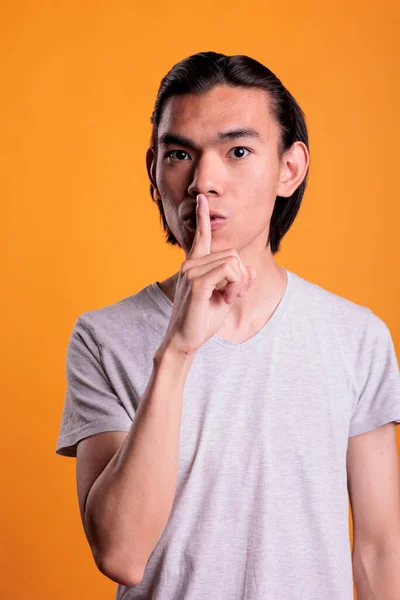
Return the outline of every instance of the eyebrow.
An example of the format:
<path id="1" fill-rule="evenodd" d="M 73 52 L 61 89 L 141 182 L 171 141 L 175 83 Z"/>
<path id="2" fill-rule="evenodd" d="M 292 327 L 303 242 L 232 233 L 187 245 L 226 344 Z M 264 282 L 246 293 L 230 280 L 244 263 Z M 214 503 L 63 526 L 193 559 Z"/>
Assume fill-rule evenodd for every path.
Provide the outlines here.
<path id="1" fill-rule="evenodd" d="M 218 133 L 211 142 L 211 146 L 234 139 L 245 137 L 261 140 L 261 135 L 254 129 L 250 127 L 241 127 Z M 192 140 L 182 135 L 167 132 L 162 134 L 159 141 L 159 145 L 177 144 L 194 150 L 200 150 L 199 146 Z"/>

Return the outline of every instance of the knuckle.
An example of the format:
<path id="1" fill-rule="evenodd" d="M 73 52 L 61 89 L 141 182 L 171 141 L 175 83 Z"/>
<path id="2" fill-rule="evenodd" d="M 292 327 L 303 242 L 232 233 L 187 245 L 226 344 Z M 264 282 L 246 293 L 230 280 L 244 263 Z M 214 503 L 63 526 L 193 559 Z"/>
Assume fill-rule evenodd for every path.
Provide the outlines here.
<path id="1" fill-rule="evenodd" d="M 232 270 L 240 275 L 241 275 L 240 260 L 238 256 L 234 255 L 230 255 L 228 258 L 228 263 L 232 268 Z"/>
<path id="2" fill-rule="evenodd" d="M 228 263 L 226 263 L 227 270 L 231 277 L 236 277 L 238 273 L 235 262 L 230 260 Z"/>
<path id="3" fill-rule="evenodd" d="M 189 267 L 188 262 L 187 260 L 183 262 L 180 267 L 180 273 L 184 275 L 188 269 Z"/>
<path id="4" fill-rule="evenodd" d="M 233 255 L 229 255 L 227 258 L 227 262 L 232 265 L 234 265 L 238 264 L 239 260 L 237 256 Z"/>
<path id="5" fill-rule="evenodd" d="M 238 250 L 236 248 L 232 248 L 230 249 L 229 250 L 230 254 L 235 257 L 240 258 Z"/>
<path id="6" fill-rule="evenodd" d="M 190 270 L 186 270 L 183 276 L 186 281 L 191 282 L 194 278 L 193 272 Z"/>

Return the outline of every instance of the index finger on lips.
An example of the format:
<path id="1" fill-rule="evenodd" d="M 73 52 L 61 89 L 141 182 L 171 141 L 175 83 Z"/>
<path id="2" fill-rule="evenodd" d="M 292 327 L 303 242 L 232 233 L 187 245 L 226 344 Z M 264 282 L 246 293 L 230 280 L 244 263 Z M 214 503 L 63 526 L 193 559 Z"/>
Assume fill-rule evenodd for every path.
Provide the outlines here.
<path id="1" fill-rule="evenodd" d="M 197 258 L 211 254 L 211 225 L 210 220 L 208 198 L 203 194 L 198 194 L 197 198 L 196 217 L 196 230 L 194 239 L 190 254 L 191 258 Z"/>

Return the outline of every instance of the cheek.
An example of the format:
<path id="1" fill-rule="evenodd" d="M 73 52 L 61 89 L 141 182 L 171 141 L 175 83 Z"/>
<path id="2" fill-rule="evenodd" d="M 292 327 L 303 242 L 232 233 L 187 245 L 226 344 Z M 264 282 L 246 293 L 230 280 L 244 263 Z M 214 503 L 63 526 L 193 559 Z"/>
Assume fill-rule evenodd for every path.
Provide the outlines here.
<path id="1" fill-rule="evenodd" d="M 274 189 L 278 176 L 278 170 L 276 162 L 270 157 L 262 156 L 253 161 L 249 161 L 245 168 L 240 169 L 240 172 L 237 174 L 241 184 L 246 187 L 255 191 L 259 190 L 263 190 L 264 193 Z"/>
<path id="2" fill-rule="evenodd" d="M 276 195 L 273 183 L 263 175 L 262 178 L 252 180 L 251 184 L 246 188 L 243 195 L 245 208 L 244 211 L 240 211 L 241 215 L 240 219 L 245 219 L 247 223 L 248 227 L 255 228 L 255 230 L 263 229 L 267 225 L 271 218 L 276 199 Z"/>
<path id="3" fill-rule="evenodd" d="M 156 179 L 158 187 L 162 195 L 165 195 L 171 187 L 171 182 L 173 178 L 171 171 L 167 168 L 165 168 L 165 163 L 164 165 L 163 160 L 160 156 L 157 161 L 156 174 Z"/>
<path id="4" fill-rule="evenodd" d="M 253 173 L 252 177 L 245 182 L 242 187 L 244 191 L 244 196 L 246 200 L 246 204 L 248 208 L 254 210 L 259 214 L 267 210 L 269 205 L 275 203 L 276 193 L 276 186 L 275 181 L 272 176 L 268 176 L 264 170 L 262 173 Z"/>
<path id="5" fill-rule="evenodd" d="M 168 189 L 168 181 L 166 177 L 165 176 L 165 171 L 158 168 L 156 172 L 156 179 L 158 187 L 159 190 L 162 196 L 165 194 L 166 189 Z"/>
<path id="6" fill-rule="evenodd" d="M 170 228 L 175 230 L 177 226 L 178 220 L 177 210 L 171 202 L 164 198 L 163 200 L 163 204 L 165 217 Z"/>

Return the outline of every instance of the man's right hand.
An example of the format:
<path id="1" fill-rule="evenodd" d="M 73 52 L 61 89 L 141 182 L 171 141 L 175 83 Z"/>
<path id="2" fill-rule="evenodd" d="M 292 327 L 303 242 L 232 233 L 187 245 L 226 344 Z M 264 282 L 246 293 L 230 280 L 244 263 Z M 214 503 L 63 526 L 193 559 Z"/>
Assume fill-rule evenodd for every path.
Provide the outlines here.
<path id="1" fill-rule="evenodd" d="M 170 346 L 186 355 L 192 355 L 212 336 L 220 329 L 235 300 L 243 297 L 256 278 L 256 268 L 246 267 L 236 249 L 232 249 L 211 253 L 211 239 L 212 233 L 210 220 L 208 198 L 203 194 L 198 194 L 199 204 L 196 213 L 197 218 L 196 231 L 192 247 L 186 260 L 182 263 L 177 281 L 172 312 L 168 328 L 162 346 Z"/>

